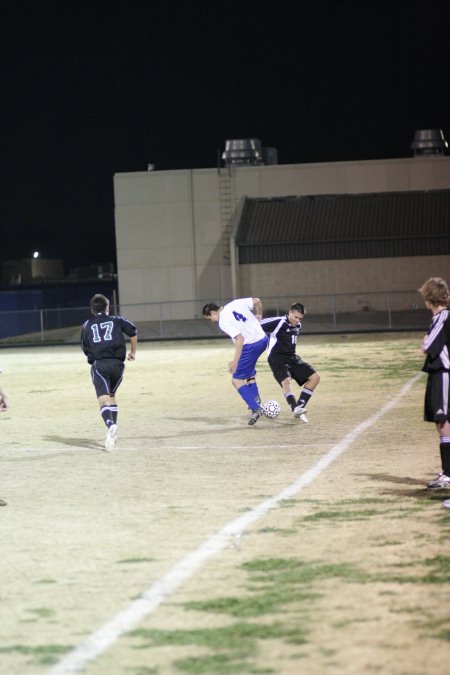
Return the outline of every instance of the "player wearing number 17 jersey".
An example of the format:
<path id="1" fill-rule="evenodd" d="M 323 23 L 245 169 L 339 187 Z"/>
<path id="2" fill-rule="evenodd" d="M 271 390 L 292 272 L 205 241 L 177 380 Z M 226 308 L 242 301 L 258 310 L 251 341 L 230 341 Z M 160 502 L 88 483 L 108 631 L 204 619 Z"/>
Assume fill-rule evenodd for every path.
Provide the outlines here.
<path id="1" fill-rule="evenodd" d="M 248 297 L 231 301 L 224 306 L 220 306 L 214 303 L 209 303 L 204 306 L 202 312 L 203 317 L 211 322 L 218 323 L 221 330 L 230 336 L 235 345 L 234 357 L 228 368 L 232 375 L 232 383 L 235 388 L 252 412 L 248 425 L 254 425 L 264 411 L 260 404 L 260 398 L 256 380 L 256 362 L 267 346 L 267 337 L 259 324 L 262 317 L 262 304 L 259 298 Z"/>
<path id="2" fill-rule="evenodd" d="M 131 360 L 135 359 L 137 344 L 137 330 L 133 323 L 123 317 L 109 315 L 109 300 L 101 294 L 95 294 L 90 302 L 92 317 L 83 324 L 81 332 L 81 347 L 91 367 L 91 375 L 98 399 L 101 416 L 108 430 L 105 443 L 105 450 L 113 450 L 116 441 L 118 410 L 116 398 L 116 392 L 121 383 L 125 366 L 125 359 Z M 124 334 L 130 338 L 131 347 L 127 358 Z"/>

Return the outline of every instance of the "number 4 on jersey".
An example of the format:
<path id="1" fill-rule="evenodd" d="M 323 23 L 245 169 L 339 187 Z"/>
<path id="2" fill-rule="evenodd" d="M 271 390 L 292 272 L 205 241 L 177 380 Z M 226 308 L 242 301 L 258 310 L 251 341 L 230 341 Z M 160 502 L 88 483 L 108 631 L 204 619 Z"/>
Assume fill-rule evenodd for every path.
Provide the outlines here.
<path id="1" fill-rule="evenodd" d="M 243 315 L 235 311 L 232 311 L 233 315 L 237 321 L 247 321 L 247 318 Z"/>

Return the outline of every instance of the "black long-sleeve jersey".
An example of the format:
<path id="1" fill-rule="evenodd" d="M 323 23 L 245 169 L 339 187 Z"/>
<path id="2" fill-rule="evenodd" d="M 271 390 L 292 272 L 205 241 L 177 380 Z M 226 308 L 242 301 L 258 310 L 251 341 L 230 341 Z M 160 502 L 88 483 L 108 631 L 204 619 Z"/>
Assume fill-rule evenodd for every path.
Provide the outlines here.
<path id="1" fill-rule="evenodd" d="M 112 316 L 102 313 L 100 313 L 87 320 L 83 325 L 81 331 L 81 346 L 82 350 L 87 357 L 88 363 L 92 364 L 94 361 L 102 359 L 118 359 L 124 362 L 126 357 L 126 346 L 124 334 L 130 337 L 136 336 L 137 332 L 135 325 L 123 317 L 119 316 Z"/>
<path id="2" fill-rule="evenodd" d="M 445 309 L 433 316 L 427 335 L 423 341 L 423 348 L 426 353 L 426 359 L 422 371 L 429 373 L 433 373 L 441 370 L 450 371 L 450 311 Z"/>
<path id="3" fill-rule="evenodd" d="M 268 349 L 269 354 L 280 354 L 294 356 L 295 354 L 297 339 L 301 329 L 301 322 L 293 326 L 289 323 L 287 314 L 283 316 L 265 318 L 261 320 L 260 324 L 264 331 L 270 334 Z"/>

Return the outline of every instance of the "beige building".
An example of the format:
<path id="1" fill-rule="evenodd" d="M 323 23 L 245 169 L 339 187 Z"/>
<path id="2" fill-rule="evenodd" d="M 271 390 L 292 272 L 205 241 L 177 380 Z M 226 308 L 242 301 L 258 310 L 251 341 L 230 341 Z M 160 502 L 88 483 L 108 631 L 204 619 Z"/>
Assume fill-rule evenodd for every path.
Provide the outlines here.
<path id="1" fill-rule="evenodd" d="M 165 318 L 172 319 L 198 318 L 202 302 L 212 299 L 227 300 L 232 297 L 256 295 L 263 297 L 298 296 L 301 279 L 301 295 L 385 291 L 408 291 L 416 289 L 426 277 L 435 275 L 450 276 L 450 254 L 353 258 L 349 259 L 303 260 L 240 264 L 238 251 L 233 238 L 238 227 L 245 199 L 324 195 L 353 195 L 375 193 L 450 190 L 450 157 L 434 155 L 401 159 L 285 165 L 263 165 L 189 170 L 119 173 L 114 176 L 115 213 L 120 310 L 125 313 L 133 306 L 132 316 L 136 320 L 157 320 L 157 303 L 166 303 Z"/>

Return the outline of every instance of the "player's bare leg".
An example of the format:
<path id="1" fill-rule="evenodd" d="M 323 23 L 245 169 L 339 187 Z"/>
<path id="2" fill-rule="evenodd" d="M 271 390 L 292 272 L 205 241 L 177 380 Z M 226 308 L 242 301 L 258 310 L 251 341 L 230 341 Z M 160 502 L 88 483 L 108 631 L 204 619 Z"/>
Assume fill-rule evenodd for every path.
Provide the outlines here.
<path id="1" fill-rule="evenodd" d="M 302 391 L 296 406 L 294 410 L 294 416 L 298 418 L 305 423 L 309 422 L 305 416 L 307 409 L 307 405 L 312 395 L 314 390 L 320 382 L 320 377 L 318 373 L 314 372 L 308 379 L 303 386 Z"/>
<path id="2" fill-rule="evenodd" d="M 296 406 L 297 406 L 297 402 L 294 394 L 292 390 L 292 378 L 289 376 L 284 379 L 281 383 L 282 390 L 285 398 L 293 413 Z"/>
<path id="3" fill-rule="evenodd" d="M 285 398 L 291 409 L 294 417 L 300 419 L 303 423 L 308 423 L 308 420 L 306 416 L 307 408 L 303 406 L 298 405 L 294 394 L 292 390 L 292 377 L 288 377 L 282 381 L 281 385 Z"/>

